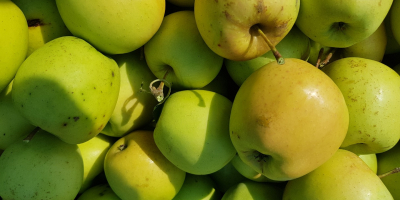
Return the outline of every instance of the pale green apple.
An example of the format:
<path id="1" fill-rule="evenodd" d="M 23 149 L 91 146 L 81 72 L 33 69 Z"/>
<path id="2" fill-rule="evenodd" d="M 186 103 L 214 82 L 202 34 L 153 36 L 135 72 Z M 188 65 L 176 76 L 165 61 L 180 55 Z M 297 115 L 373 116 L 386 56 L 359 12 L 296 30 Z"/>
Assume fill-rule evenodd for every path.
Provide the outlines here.
<path id="1" fill-rule="evenodd" d="M 211 82 L 216 77 L 222 66 L 223 62 L 223 58 L 219 56 L 209 49 L 203 40 L 197 28 L 193 11 L 185 11 L 175 12 L 166 16 L 163 21 L 159 30 L 144 46 L 145 56 L 148 66 L 158 79 L 165 79 L 171 83 L 174 89 L 197 89 L 205 86 Z"/>
<path id="2" fill-rule="evenodd" d="M 40 130 L 27 142 L 21 140 L 9 146 L 0 157 L 0 196 L 5 200 L 18 199 L 46 199 L 69 200 L 74 199 L 78 193 L 82 183 L 83 173 L 83 162 L 78 145 L 68 144 L 62 141 L 53 135 L 42 130 Z"/>
<path id="3" fill-rule="evenodd" d="M 394 37 L 398 44 L 399 42 L 400 44 L 400 22 L 399 18 L 400 14 L 400 3 L 398 0 L 394 0 L 396 1 L 393 1 L 393 4 L 390 11 L 390 19 L 391 29 Z"/>
<path id="4" fill-rule="evenodd" d="M 232 164 L 232 161 L 227 164 L 221 169 L 213 173 L 209 174 L 209 175 L 212 179 L 216 185 L 217 189 L 223 193 L 225 193 L 230 187 L 246 180 L 248 180 L 247 178 L 240 174 Z"/>
<path id="5" fill-rule="evenodd" d="M 236 152 L 229 137 L 229 120 L 232 102 L 225 97 L 217 93 L 204 90 L 184 90 L 172 94 L 165 102 L 161 114 L 154 131 L 154 136 L 155 142 L 162 153 L 175 165 L 182 170 L 192 174 L 203 175 L 213 173 L 224 167 L 234 156 Z"/>
<path id="6" fill-rule="evenodd" d="M 84 171 L 83 182 L 81 187 L 79 193 L 83 192 L 91 186 L 96 176 L 103 172 L 104 167 L 104 163 L 105 157 L 109 149 L 114 142 L 114 139 L 109 137 L 105 135 L 100 134 L 88 141 L 78 144 L 83 160 L 84 164 Z"/>
<path id="7" fill-rule="evenodd" d="M 324 163 L 337 151 L 346 135 L 349 121 L 349 113 L 342 93 L 332 80 L 318 68 L 303 60 L 292 58 L 286 58 L 284 65 L 272 62 L 260 68 L 251 74 L 241 86 L 233 102 L 229 126 L 231 140 L 241 160 L 259 173 L 274 181 L 285 181 L 300 177 L 312 171 Z"/>
<path id="8" fill-rule="evenodd" d="M 396 168 L 400 167 L 400 143 L 398 143 L 391 149 L 385 152 L 377 154 L 377 161 L 378 169 L 377 174 L 380 175 L 384 174 Z M 393 195 L 394 199 L 400 199 L 400 192 L 399 188 L 400 180 L 400 173 L 395 173 L 397 174 L 392 174 L 385 176 L 381 178 L 382 181 L 391 193 Z"/>
<path id="9" fill-rule="evenodd" d="M 288 0 L 284 1 L 274 0 L 251 0 L 247 1 L 225 0 L 220 0 L 216 1 L 210 0 L 204 0 L 195 2 L 194 10 L 196 22 L 200 33 L 206 44 L 217 54 L 227 59 L 234 60 L 249 60 L 261 56 L 270 50 L 266 42 L 258 31 L 258 29 L 261 29 L 273 45 L 278 44 L 288 33 L 292 28 L 297 18 L 300 5 L 300 0 Z"/>
<path id="10" fill-rule="evenodd" d="M 12 86 L 13 80 L 0 94 L 0 149 L 4 150 L 10 145 L 15 142 L 19 140 L 23 140 L 30 132 L 34 130 L 35 126 L 31 125 L 29 121 L 24 118 L 14 106 L 12 100 Z"/>
<path id="11" fill-rule="evenodd" d="M 346 200 L 344 199 L 359 200 L 372 199 L 393 200 L 393 198 L 388 190 L 378 176 L 355 154 L 346 150 L 339 149 L 329 160 L 315 170 L 300 178 L 289 181 L 286 186 L 283 196 L 283 200 L 289 200 L 293 199 L 302 200 L 339 200 L 337 199 Z"/>
<path id="12" fill-rule="evenodd" d="M 164 17 L 165 9 L 165 0 L 150 0 L 140 1 L 136 0 L 114 1 L 103 0 L 91 1 L 69 0 L 56 0 L 57 6 L 60 14 L 65 24 L 72 34 L 87 41 L 100 51 L 109 54 L 124 54 L 135 50 L 144 45 L 156 33 L 160 26 Z"/>
<path id="13" fill-rule="evenodd" d="M 186 173 L 175 166 L 161 153 L 154 142 L 153 131 L 147 131 L 137 130 L 121 138 L 111 146 L 105 158 L 104 169 L 107 180 L 112 190 L 122 199 L 148 200 L 171 199 L 176 195 L 181 188 L 185 179 Z"/>
<path id="14" fill-rule="evenodd" d="M 152 112 L 157 103 L 153 96 L 147 93 L 141 91 L 141 86 L 147 90 L 150 83 L 157 78 L 153 74 L 149 69 L 143 56 L 143 52 L 140 49 L 130 53 L 118 55 L 113 55 L 112 58 L 116 61 L 119 66 L 121 79 L 119 96 L 113 114 L 105 127 L 102 131 L 103 134 L 115 137 L 121 137 L 151 122 L 153 118 Z"/>
<path id="15" fill-rule="evenodd" d="M 58 10 L 56 4 L 55 0 L 37 0 L 33 1 L 29 0 L 12 0 L 23 12 L 27 21 L 29 29 L 28 49 L 27 56 L 28 56 L 34 51 L 42 46 L 46 43 L 56 38 L 63 36 L 71 35 L 70 31 L 67 28 L 62 20 Z"/>
<path id="16" fill-rule="evenodd" d="M 104 127 L 110 118 L 116 104 L 118 96 L 120 84 L 119 68 L 115 61 L 105 56 L 94 48 L 84 40 L 71 36 L 63 36 L 49 42 L 31 54 L 23 63 L 19 69 L 14 79 L 12 97 L 14 105 L 17 109 L 30 123 L 43 129 L 57 136 L 62 140 L 68 143 L 75 144 L 81 143 L 87 141 L 97 135 Z"/>
<path id="17" fill-rule="evenodd" d="M 400 123 L 400 103 L 400 76 L 393 70 L 380 62 L 364 58 L 348 57 L 333 62 L 322 69 L 335 83 L 343 94 L 349 111 L 349 125 L 347 135 L 341 146 L 343 148 L 358 154 L 380 153 L 388 150 L 394 146 L 400 139 L 400 130 L 398 126 Z"/>
<path id="18" fill-rule="evenodd" d="M 231 187 L 227 192 L 223 195 L 222 200 L 282 200 L 283 192 L 283 187 L 277 184 L 271 183 L 264 183 L 247 180 Z"/>
<path id="19" fill-rule="evenodd" d="M 285 58 L 298 58 L 303 60 L 307 60 L 310 54 L 310 39 L 306 36 L 295 26 L 289 31 L 289 32 L 276 46 L 280 54 Z M 250 60 L 244 61 L 237 61 L 226 59 L 224 62 L 229 73 L 229 74 L 235 82 L 239 86 L 246 80 L 249 75 L 264 65 L 277 60 L 274 56 L 272 51 L 268 51 L 268 52 L 256 58 Z"/>
<path id="20" fill-rule="evenodd" d="M 393 0 L 366 0 L 362 1 L 354 0 L 343 1 L 335 0 L 327 0 L 323 1 L 319 0 L 302 0 L 296 24 L 303 33 L 313 40 L 325 46 L 341 48 L 345 48 L 355 44 L 365 39 L 375 32 L 381 24 L 389 11 L 392 4 Z"/>
<path id="21" fill-rule="evenodd" d="M 26 57 L 28 49 L 28 25 L 25 17 L 23 13 L 18 6 L 15 5 L 12 1 L 8 0 L 0 0 L 0 26 L 2 27 L 0 30 L 0 44 L 0 91 L 7 87 L 14 77 L 18 69 Z"/>
<path id="22" fill-rule="evenodd" d="M 195 175 L 187 173 L 182 187 L 173 199 L 174 200 L 220 200 L 222 196 L 222 193 L 216 189 L 215 183 L 213 181 L 209 176 L 205 175 Z"/>
<path id="23" fill-rule="evenodd" d="M 264 176 L 263 174 L 259 173 L 252 168 L 248 165 L 243 162 L 237 154 L 236 154 L 234 158 L 231 161 L 232 164 L 239 173 L 248 179 L 257 182 L 272 182 L 272 180 Z"/>
<path id="24" fill-rule="evenodd" d="M 359 154 L 358 156 L 362 159 L 375 174 L 377 173 L 377 159 L 376 154 Z"/>
<path id="25" fill-rule="evenodd" d="M 121 200 L 115 193 L 107 183 L 103 184 L 96 185 L 88 189 L 77 198 L 77 200 Z"/>

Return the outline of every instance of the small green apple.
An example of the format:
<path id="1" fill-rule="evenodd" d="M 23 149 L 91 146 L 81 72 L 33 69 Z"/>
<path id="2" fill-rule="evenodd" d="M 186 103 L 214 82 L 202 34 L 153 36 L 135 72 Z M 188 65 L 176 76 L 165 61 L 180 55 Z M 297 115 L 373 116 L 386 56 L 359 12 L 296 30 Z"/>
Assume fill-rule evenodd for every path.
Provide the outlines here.
<path id="1" fill-rule="evenodd" d="M 153 131 L 147 131 L 137 130 L 121 138 L 112 145 L 106 156 L 104 164 L 104 169 L 107 180 L 112 190 L 122 199 L 150 200 L 172 199 L 178 192 L 181 188 L 185 179 L 186 173 L 175 166 L 161 153 L 154 142 Z"/>
<path id="2" fill-rule="evenodd" d="M 107 183 L 103 184 L 96 185 L 88 189 L 77 198 L 77 200 L 121 200 L 115 193 Z"/>
<path id="3" fill-rule="evenodd" d="M 0 62 L 0 91 L 2 91 L 13 79 L 18 69 L 26 57 L 28 49 L 28 25 L 25 17 L 23 13 L 19 7 L 9 0 L 0 0 L 0 28 L 1 26 L 0 33 L 1 37 L 0 38 L 0 53 L 1 57 Z"/>
<path id="4" fill-rule="evenodd" d="M 375 174 L 377 173 L 377 159 L 376 154 L 359 154 L 358 156 L 362 159 Z"/>
<path id="5" fill-rule="evenodd" d="M 220 200 L 222 196 L 222 193 L 216 189 L 215 183 L 213 181 L 209 176 L 205 175 L 195 175 L 187 173 L 182 187 L 173 199 L 174 200 Z"/>
<path id="6" fill-rule="evenodd" d="M 28 50 L 27 54 L 28 56 L 34 51 L 42 46 L 46 43 L 56 38 L 63 36 L 71 35 L 70 31 L 67 28 L 62 20 L 58 10 L 56 4 L 55 0 L 37 0 L 33 1 L 29 0 L 12 0 L 23 12 L 27 21 L 29 29 Z"/>
<path id="7" fill-rule="evenodd" d="M 225 97 L 214 92 L 203 90 L 184 90 L 172 94 L 165 102 L 160 116 L 154 131 L 154 137 L 156 145 L 165 156 L 168 159 L 179 168 L 191 174 L 202 175 L 213 173 L 219 170 L 229 163 L 234 156 L 236 152 L 229 137 L 229 118 L 232 105 L 232 102 Z"/>
<path id="8" fill-rule="evenodd" d="M 384 174 L 396 168 L 400 167 L 400 143 L 397 143 L 393 148 L 389 150 L 382 153 L 377 154 L 377 163 L 378 167 L 377 174 L 380 175 Z M 394 199 L 399 199 L 400 197 L 400 192 L 398 188 L 400 183 L 400 173 L 395 173 L 397 174 L 392 174 L 382 177 L 381 178 L 382 181 L 391 193 L 393 195 Z"/>
<path id="9" fill-rule="evenodd" d="M 60 14 L 65 24 L 72 34 L 87 41 L 100 51 L 109 54 L 124 54 L 135 50 L 144 45 L 156 33 L 160 26 L 164 17 L 165 9 L 165 0 L 151 0 L 139 1 L 135 0 L 113 1 L 103 0 L 91 1 L 69 0 L 55 0 Z"/>
<path id="10" fill-rule="evenodd" d="M 50 41 L 34 52 L 25 60 L 19 69 L 14 79 L 12 97 L 15 107 L 30 123 L 43 129 L 57 136 L 67 143 L 76 144 L 87 141 L 97 135 L 104 127 L 110 118 L 116 104 L 118 96 L 120 84 L 119 68 L 115 61 L 104 55 L 98 51 L 85 41 L 73 36 L 64 36 Z"/>
<path id="11" fill-rule="evenodd" d="M 216 77 L 222 66 L 223 62 L 223 58 L 219 56 L 209 49 L 203 40 L 197 28 L 193 11 L 184 10 L 186 11 L 180 11 L 167 15 L 164 19 L 159 30 L 144 46 L 145 57 L 148 65 L 157 78 L 166 80 L 172 83 L 174 89 L 197 89 L 205 86 L 211 82 Z"/>
<path id="12" fill-rule="evenodd" d="M 283 192 L 284 191 L 283 187 L 277 184 L 271 183 L 264 183 L 247 180 L 231 187 L 227 192 L 223 195 L 222 200 L 282 200 Z"/>

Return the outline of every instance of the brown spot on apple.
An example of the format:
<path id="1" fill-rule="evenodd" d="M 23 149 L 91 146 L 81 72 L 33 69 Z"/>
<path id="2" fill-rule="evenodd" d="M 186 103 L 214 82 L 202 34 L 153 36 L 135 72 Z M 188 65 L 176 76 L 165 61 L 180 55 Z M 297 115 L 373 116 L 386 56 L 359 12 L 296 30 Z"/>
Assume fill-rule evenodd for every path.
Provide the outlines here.
<path id="1" fill-rule="evenodd" d="M 265 11 L 266 10 L 266 6 L 264 5 L 264 1 L 260 0 L 257 2 L 257 5 L 255 5 L 257 13 L 259 14 Z"/>
<path id="2" fill-rule="evenodd" d="M 270 117 L 260 116 L 259 116 L 256 121 L 258 125 L 268 128 L 270 127 L 270 124 L 272 120 Z"/>
<path id="3" fill-rule="evenodd" d="M 44 24 L 41 19 L 29 19 L 27 20 L 28 26 L 29 27 L 36 27 L 44 25 Z"/>

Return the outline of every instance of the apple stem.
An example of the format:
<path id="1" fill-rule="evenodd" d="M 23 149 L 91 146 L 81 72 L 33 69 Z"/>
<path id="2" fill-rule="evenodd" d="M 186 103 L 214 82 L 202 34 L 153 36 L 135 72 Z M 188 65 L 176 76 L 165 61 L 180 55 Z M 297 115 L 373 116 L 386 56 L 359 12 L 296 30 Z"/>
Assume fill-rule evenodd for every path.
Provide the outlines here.
<path id="1" fill-rule="evenodd" d="M 35 129 L 30 132 L 28 136 L 23 139 L 23 142 L 27 143 L 31 141 L 30 140 L 34 137 L 35 134 L 41 130 L 41 129 L 40 127 L 36 127 Z"/>
<path id="2" fill-rule="evenodd" d="M 119 146 L 118 145 L 118 149 L 121 151 L 124 151 L 122 150 L 126 149 L 126 145 L 123 144 Z"/>
<path id="3" fill-rule="evenodd" d="M 334 53 L 335 53 L 336 49 L 334 48 L 326 57 L 317 67 L 321 68 L 328 64 Z M 323 54 L 323 49 L 321 49 L 322 51 Z M 320 52 L 321 54 L 321 51 Z M 321 56 L 322 58 L 322 55 Z"/>
<path id="4" fill-rule="evenodd" d="M 319 52 L 317 61 L 316 66 L 318 69 L 320 67 L 320 63 L 322 58 L 323 52 L 324 54 L 324 50 L 322 47 Z"/>
<path id="5" fill-rule="evenodd" d="M 383 174 L 379 175 L 377 176 L 382 179 L 383 178 L 389 175 L 394 174 L 400 172 L 400 167 L 397 167 L 392 170 Z"/>
<path id="6" fill-rule="evenodd" d="M 283 65 L 285 62 L 283 57 L 282 56 L 276 48 L 271 42 L 268 38 L 260 28 L 258 28 L 258 32 L 263 38 L 273 53 L 273 55 L 274 55 L 276 59 L 278 64 Z"/>
<path id="7" fill-rule="evenodd" d="M 148 90 L 143 89 L 143 81 L 141 84 L 140 92 L 146 92 L 152 94 L 156 99 L 159 103 L 159 104 L 163 103 L 170 94 L 171 92 L 171 88 L 172 84 L 170 83 L 165 79 L 169 72 L 169 70 L 166 72 L 163 79 L 157 79 L 152 81 L 149 86 L 150 90 L 150 92 L 146 91 Z M 166 96 L 164 96 L 164 88 L 165 84 L 168 88 L 168 92 Z M 158 87 L 154 87 L 153 84 L 157 82 L 161 82 L 160 83 Z"/>

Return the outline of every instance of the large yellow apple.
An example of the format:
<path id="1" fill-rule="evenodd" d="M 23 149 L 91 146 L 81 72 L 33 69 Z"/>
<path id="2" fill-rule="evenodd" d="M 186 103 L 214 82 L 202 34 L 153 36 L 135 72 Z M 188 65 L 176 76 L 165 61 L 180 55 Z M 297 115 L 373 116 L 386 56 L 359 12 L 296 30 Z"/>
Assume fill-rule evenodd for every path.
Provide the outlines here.
<path id="1" fill-rule="evenodd" d="M 107 180 L 113 191 L 122 199 L 148 200 L 171 199 L 176 195 L 181 188 L 185 179 L 186 173 L 175 166 L 162 154 L 155 144 L 152 131 L 147 131 L 137 130 L 121 138 L 111 146 L 105 158 L 104 169 Z"/>

